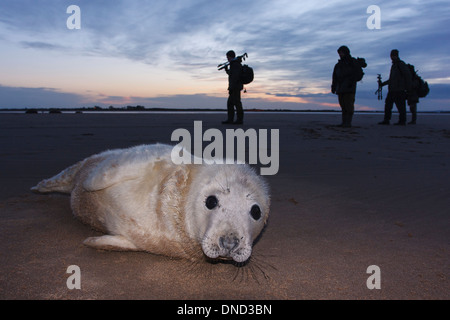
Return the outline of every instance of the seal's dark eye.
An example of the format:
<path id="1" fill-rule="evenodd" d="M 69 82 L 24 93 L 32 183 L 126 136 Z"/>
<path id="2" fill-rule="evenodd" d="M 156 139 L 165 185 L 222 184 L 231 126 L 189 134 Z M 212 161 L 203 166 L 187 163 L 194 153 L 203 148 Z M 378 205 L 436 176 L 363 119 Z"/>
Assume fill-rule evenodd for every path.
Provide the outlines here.
<path id="1" fill-rule="evenodd" d="M 259 206 L 257 205 L 253 205 L 250 212 L 251 215 L 254 220 L 259 220 L 261 217 L 261 211 Z"/>
<path id="2" fill-rule="evenodd" d="M 216 196 L 208 196 L 205 202 L 206 207 L 210 210 L 214 209 L 218 204 L 218 200 Z"/>

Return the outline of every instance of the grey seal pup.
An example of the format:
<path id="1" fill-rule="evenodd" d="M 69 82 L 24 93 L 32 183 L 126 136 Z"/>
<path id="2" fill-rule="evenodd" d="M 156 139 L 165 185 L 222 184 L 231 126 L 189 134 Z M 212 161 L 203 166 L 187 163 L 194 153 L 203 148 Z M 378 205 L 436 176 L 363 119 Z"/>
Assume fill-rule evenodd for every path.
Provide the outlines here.
<path id="1" fill-rule="evenodd" d="M 268 184 L 248 164 L 174 164 L 171 158 L 172 146 L 160 144 L 138 146 L 126 149 L 109 150 L 89 157 L 79 162 L 48 179 L 42 181 L 30 190 L 41 193 L 58 192 L 70 194 L 71 207 L 74 215 L 82 221 L 106 235 L 87 238 L 84 242 L 86 246 L 105 250 L 142 251 L 174 257 L 198 260 L 203 258 L 233 260 L 238 263 L 243 263 L 251 257 L 253 244 L 267 222 L 269 214 L 270 200 Z"/>

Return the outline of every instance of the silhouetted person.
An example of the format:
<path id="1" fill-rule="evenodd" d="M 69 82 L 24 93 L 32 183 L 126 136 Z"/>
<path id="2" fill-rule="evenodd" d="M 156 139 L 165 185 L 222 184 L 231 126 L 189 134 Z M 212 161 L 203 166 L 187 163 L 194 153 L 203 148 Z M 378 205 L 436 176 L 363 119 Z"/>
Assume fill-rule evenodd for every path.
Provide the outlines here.
<path id="1" fill-rule="evenodd" d="M 340 58 L 333 71 L 331 90 L 333 94 L 337 94 L 339 103 L 342 110 L 342 123 L 337 126 L 344 127 L 351 127 L 354 110 L 355 96 L 356 92 L 357 82 L 355 75 L 355 68 L 357 67 L 356 60 L 350 54 L 350 49 L 346 46 L 341 46 L 337 51 Z"/>
<path id="2" fill-rule="evenodd" d="M 229 50 L 226 55 L 230 64 L 224 69 L 228 75 L 228 86 L 229 96 L 227 102 L 227 112 L 228 116 L 227 120 L 222 122 L 224 124 L 242 124 L 244 115 L 243 108 L 241 100 L 241 90 L 243 90 L 243 84 L 241 80 L 241 74 L 242 70 L 241 59 L 236 59 L 235 51 Z M 236 107 L 237 120 L 233 123 L 235 111 Z"/>
<path id="3" fill-rule="evenodd" d="M 407 98 L 407 102 L 410 108 L 410 111 L 412 115 L 412 120 L 407 124 L 416 124 L 417 118 L 417 104 L 419 101 L 419 95 L 420 81 L 414 69 L 416 69 L 411 64 L 410 68 L 410 72 L 412 76 L 412 82 L 411 89 L 408 94 Z"/>
<path id="4" fill-rule="evenodd" d="M 406 125 L 406 100 L 408 92 L 411 90 L 412 82 L 412 78 L 409 69 L 403 61 L 399 57 L 399 51 L 395 49 L 392 50 L 390 55 L 392 62 L 389 79 L 381 84 L 381 86 L 388 85 L 388 93 L 385 102 L 385 109 L 384 120 L 378 124 L 385 125 L 389 125 L 391 120 L 393 105 L 395 104 L 399 113 L 399 121 L 395 124 L 400 125 Z"/>

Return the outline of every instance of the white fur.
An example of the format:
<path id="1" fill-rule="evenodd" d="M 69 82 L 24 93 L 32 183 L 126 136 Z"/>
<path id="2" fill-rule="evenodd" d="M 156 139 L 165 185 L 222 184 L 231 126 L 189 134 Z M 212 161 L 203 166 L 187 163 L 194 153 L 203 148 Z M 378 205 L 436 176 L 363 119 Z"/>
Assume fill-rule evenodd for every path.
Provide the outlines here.
<path id="1" fill-rule="evenodd" d="M 31 190 L 39 192 L 66 192 L 71 194 L 71 203 L 74 214 L 84 222 L 108 234 L 86 239 L 84 243 L 89 246 L 101 249 L 124 250 L 138 250 L 178 257 L 196 259 L 205 255 L 210 258 L 231 258 L 238 262 L 246 261 L 251 255 L 253 242 L 262 230 L 268 218 L 270 201 L 267 184 L 247 165 L 236 164 L 230 165 L 207 164 L 199 165 L 175 165 L 170 158 L 172 146 L 157 144 L 103 152 L 85 159 L 49 179 L 42 181 Z M 205 205 L 206 198 L 213 195 L 218 199 L 218 206 L 210 210 Z M 262 216 L 256 220 L 250 215 L 250 210 L 255 204 L 261 208 Z M 223 245 L 232 239 L 236 245 L 232 248 Z"/>

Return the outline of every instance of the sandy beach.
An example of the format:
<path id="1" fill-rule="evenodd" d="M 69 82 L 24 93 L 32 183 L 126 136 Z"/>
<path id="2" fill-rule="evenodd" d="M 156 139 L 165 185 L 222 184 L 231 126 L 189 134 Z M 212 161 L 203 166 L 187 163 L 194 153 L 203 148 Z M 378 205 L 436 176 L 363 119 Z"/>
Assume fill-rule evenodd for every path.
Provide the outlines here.
<path id="1" fill-rule="evenodd" d="M 42 179 L 50 177 L 85 157 L 108 149 L 129 147 L 140 144 L 171 143 L 171 133 L 178 128 L 193 130 L 194 120 L 202 120 L 203 128 L 234 129 L 238 127 L 220 125 L 226 113 L 110 114 L 0 114 L 0 299 L 216 299 L 225 300 L 254 299 L 258 300 L 335 299 L 450 299 L 449 275 L 450 267 L 450 115 L 418 114 L 418 125 L 398 126 L 378 126 L 383 114 L 356 114 L 351 130 L 332 126 L 340 122 L 340 114 L 278 113 L 247 113 L 243 129 L 279 129 L 279 173 L 266 177 L 271 189 L 271 215 L 263 235 L 255 245 L 251 262 L 241 269 L 229 264 L 197 264 L 141 252 L 117 252 L 93 250 L 81 244 L 85 238 L 100 234 L 73 218 L 68 196 L 59 194 L 41 195 L 30 192 L 30 188 Z M 70 265 L 79 265 L 81 272 L 81 289 L 68 289 L 66 282 L 70 275 L 66 271 Z M 367 267 L 377 265 L 380 270 L 380 289 L 369 289 Z"/>

